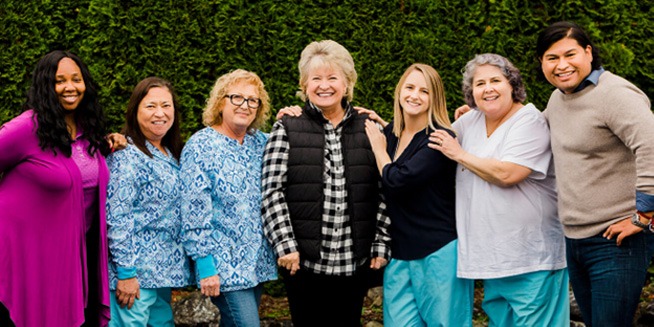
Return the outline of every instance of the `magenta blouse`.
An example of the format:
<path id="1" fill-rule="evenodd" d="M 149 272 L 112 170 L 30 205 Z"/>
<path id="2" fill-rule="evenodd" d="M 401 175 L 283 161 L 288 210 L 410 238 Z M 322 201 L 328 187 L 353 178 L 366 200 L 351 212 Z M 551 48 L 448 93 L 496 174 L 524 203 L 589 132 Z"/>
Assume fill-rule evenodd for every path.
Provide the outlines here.
<path id="1" fill-rule="evenodd" d="M 0 245 L 0 300 L 8 309 L 11 317 L 17 326 L 36 327 L 46 326 L 61 327 L 77 327 L 85 323 L 90 326 L 106 326 L 110 317 L 109 300 L 105 206 L 108 171 L 104 158 L 98 153 L 90 160 L 96 163 L 96 173 L 82 174 L 74 159 L 50 150 L 41 151 L 36 134 L 36 120 L 32 111 L 27 111 L 0 127 Z M 96 179 L 95 193 L 87 192 L 93 198 L 85 200 L 84 179 Z M 87 143 L 79 142 L 86 154 Z"/>

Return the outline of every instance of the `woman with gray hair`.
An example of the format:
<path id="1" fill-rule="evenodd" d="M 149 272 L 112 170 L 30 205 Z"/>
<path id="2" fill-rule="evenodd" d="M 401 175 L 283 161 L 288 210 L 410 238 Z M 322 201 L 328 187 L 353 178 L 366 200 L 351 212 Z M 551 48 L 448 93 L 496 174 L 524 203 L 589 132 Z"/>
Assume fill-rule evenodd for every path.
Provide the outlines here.
<path id="1" fill-rule="evenodd" d="M 363 299 L 368 288 L 371 269 L 377 270 L 384 266 L 389 258 L 388 218 L 380 195 L 379 184 L 380 178 L 374 155 L 365 132 L 366 114 L 358 115 L 351 104 L 357 76 L 351 55 L 342 45 L 330 40 L 310 43 L 303 51 L 299 62 L 301 97 L 306 101 L 300 116 L 286 115 L 274 125 L 265 150 L 263 172 L 263 202 L 264 230 L 277 255 L 286 288 L 294 326 L 360 326 Z"/>
<path id="2" fill-rule="evenodd" d="M 459 241 L 457 269 L 457 276 L 461 278 L 484 280 L 484 299 L 482 305 L 490 320 L 490 326 L 569 326 L 568 276 L 566 267 L 564 238 L 557 212 L 556 192 L 547 122 L 533 104 L 522 105 L 526 95 L 519 70 L 505 58 L 496 54 L 481 54 L 468 62 L 463 73 L 463 92 L 468 106 L 478 108 L 459 118 L 453 125 L 457 138 L 441 130 L 433 131 L 430 146 L 458 163 L 456 182 L 456 212 Z"/>

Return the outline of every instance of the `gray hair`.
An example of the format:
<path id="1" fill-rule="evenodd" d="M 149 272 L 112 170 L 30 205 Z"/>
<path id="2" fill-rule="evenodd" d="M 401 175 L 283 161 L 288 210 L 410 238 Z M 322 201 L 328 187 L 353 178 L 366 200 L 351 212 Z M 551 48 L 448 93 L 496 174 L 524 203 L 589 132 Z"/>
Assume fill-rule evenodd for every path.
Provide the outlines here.
<path id="1" fill-rule="evenodd" d="M 463 70 L 462 89 L 465 101 L 471 107 L 477 107 L 473 96 L 472 85 L 475 72 L 478 67 L 484 65 L 491 65 L 499 68 L 502 73 L 508 80 L 512 88 L 512 98 L 514 102 L 522 103 L 526 98 L 526 92 L 519 69 L 518 69 L 507 59 L 500 55 L 492 53 L 477 54 L 473 59 L 468 62 Z"/>

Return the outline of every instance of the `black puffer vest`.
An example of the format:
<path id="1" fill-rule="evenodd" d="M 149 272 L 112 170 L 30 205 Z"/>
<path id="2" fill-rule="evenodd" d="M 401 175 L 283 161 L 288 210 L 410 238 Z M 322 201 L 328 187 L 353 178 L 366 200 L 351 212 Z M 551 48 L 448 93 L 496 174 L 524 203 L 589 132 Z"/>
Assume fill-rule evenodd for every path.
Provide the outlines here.
<path id="1" fill-rule="evenodd" d="M 282 120 L 289 142 L 287 185 L 285 193 L 295 238 L 299 245 L 301 257 L 316 261 L 320 258 L 322 220 L 324 196 L 323 188 L 325 139 L 324 125 L 327 121 L 322 115 L 307 103 L 303 109 L 303 114 L 298 117 L 284 116 Z M 378 186 L 379 176 L 374 155 L 372 151 L 364 128 L 367 115 L 360 115 L 354 112 L 341 123 L 343 127 L 341 139 L 345 168 L 349 222 L 352 232 L 355 258 L 359 261 L 370 256 L 371 245 L 375 238 L 376 226 L 376 218 L 380 201 L 380 194 Z"/>

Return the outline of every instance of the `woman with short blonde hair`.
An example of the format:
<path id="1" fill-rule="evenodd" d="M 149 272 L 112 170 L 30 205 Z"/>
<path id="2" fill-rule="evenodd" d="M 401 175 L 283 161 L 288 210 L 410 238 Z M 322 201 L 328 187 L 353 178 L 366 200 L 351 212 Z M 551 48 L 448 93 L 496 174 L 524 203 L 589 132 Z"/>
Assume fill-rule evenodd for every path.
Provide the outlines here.
<path id="1" fill-rule="evenodd" d="M 263 234 L 261 214 L 261 172 L 263 153 L 267 138 L 258 128 L 263 122 L 270 107 L 268 95 L 260 78 L 255 73 L 238 69 L 218 78 L 212 90 L 203 115 L 205 128 L 194 134 L 189 140 L 182 153 L 182 231 L 186 250 L 196 263 L 196 275 L 202 293 L 211 297 L 212 302 L 221 310 L 221 327 L 244 327 L 259 326 L 258 310 L 264 282 L 277 278 L 273 252 Z"/>

